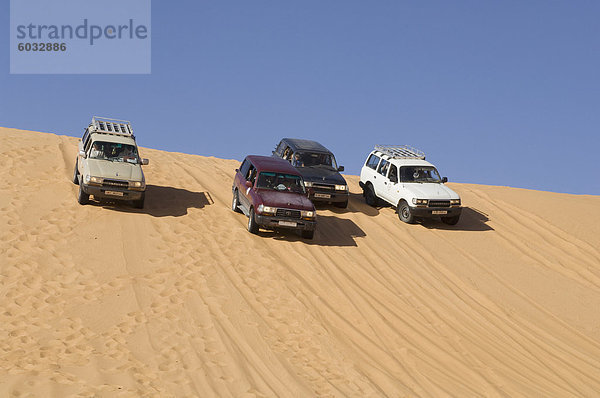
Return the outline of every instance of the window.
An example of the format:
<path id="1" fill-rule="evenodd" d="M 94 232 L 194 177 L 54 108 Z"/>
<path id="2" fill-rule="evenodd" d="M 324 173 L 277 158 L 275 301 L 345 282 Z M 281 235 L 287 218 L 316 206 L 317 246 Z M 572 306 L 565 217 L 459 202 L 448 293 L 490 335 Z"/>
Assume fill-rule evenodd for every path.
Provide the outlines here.
<path id="1" fill-rule="evenodd" d="M 86 147 L 88 146 L 89 142 L 89 130 L 87 127 L 84 132 L 84 134 L 82 138 L 83 146 Z"/>
<path id="2" fill-rule="evenodd" d="M 397 167 L 396 166 L 392 164 L 390 167 L 389 173 L 388 177 L 391 182 L 395 183 L 399 182 L 398 181 Z"/>
<path id="3" fill-rule="evenodd" d="M 299 193 L 305 193 L 304 185 L 300 176 L 273 172 L 261 172 L 258 177 L 257 188 Z"/>
<path id="4" fill-rule="evenodd" d="M 296 167 L 312 167 L 321 166 L 323 167 L 337 170 L 337 165 L 334 158 L 332 154 L 319 152 L 314 153 L 310 152 L 296 152 L 293 156 L 292 164 Z"/>
<path id="5" fill-rule="evenodd" d="M 285 147 L 285 142 L 283 141 L 281 141 L 277 147 L 276 150 L 276 154 L 280 155 L 278 156 L 283 156 L 283 152 Z"/>
<path id="6" fill-rule="evenodd" d="M 377 170 L 379 174 L 386 176 L 388 171 L 389 163 L 387 160 L 383 159 L 382 159 Z"/>
<path id="7" fill-rule="evenodd" d="M 374 154 L 371 154 L 366 164 L 367 166 L 368 167 L 374 170 L 376 170 L 377 166 L 379 162 L 380 158 Z"/>
<path id="8" fill-rule="evenodd" d="M 239 170 L 240 170 L 241 175 L 245 177 L 247 176 L 248 170 L 250 166 L 250 161 L 247 159 L 245 159 L 242 163 Z"/>
<path id="9" fill-rule="evenodd" d="M 430 166 L 406 166 L 400 168 L 401 181 L 404 182 L 432 183 L 440 183 L 441 179 L 437 171 L 434 167 Z"/>
<path id="10" fill-rule="evenodd" d="M 253 185 L 256 175 L 256 171 L 255 167 L 251 164 L 250 165 L 248 172 L 245 176 L 246 180 L 252 182 Z"/>
<path id="11" fill-rule="evenodd" d="M 95 159 L 106 160 L 116 162 L 126 162 L 135 164 L 139 164 L 139 159 L 137 149 L 134 145 L 110 142 L 98 141 L 94 141 L 89 152 L 90 159 Z"/>

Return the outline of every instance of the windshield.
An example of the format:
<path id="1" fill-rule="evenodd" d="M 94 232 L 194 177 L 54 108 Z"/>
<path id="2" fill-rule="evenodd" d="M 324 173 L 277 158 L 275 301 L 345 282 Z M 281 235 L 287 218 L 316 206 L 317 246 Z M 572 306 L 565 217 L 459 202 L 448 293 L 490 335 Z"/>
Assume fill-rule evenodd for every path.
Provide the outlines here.
<path id="1" fill-rule="evenodd" d="M 400 169 L 401 182 L 406 182 L 433 183 L 441 183 L 441 179 L 438 172 L 434 167 L 428 166 L 405 166 Z"/>
<path id="2" fill-rule="evenodd" d="M 289 192 L 300 193 L 304 194 L 305 192 L 304 184 L 300 176 L 280 173 L 272 172 L 261 172 L 258 177 L 257 186 L 258 188 Z"/>
<path id="3" fill-rule="evenodd" d="M 95 141 L 90 149 L 89 158 L 92 159 L 99 159 L 122 162 L 127 162 L 136 164 L 139 163 L 138 159 L 137 148 L 133 145 L 109 142 Z"/>
<path id="4" fill-rule="evenodd" d="M 335 169 L 337 170 L 337 165 L 335 159 L 333 155 L 328 153 L 297 152 L 293 158 L 292 164 L 296 167 L 303 167 L 322 166 Z"/>

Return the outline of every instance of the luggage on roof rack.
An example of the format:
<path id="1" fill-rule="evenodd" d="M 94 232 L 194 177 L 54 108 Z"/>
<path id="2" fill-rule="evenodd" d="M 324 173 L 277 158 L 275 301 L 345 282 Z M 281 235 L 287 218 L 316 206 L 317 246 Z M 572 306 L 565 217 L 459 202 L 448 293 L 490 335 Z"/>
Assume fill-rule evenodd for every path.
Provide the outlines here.
<path id="1" fill-rule="evenodd" d="M 387 155 L 393 158 L 402 159 L 420 159 L 425 160 L 425 153 L 415 148 L 411 147 L 407 145 L 376 145 L 375 149 L 383 154 Z"/>
<path id="2" fill-rule="evenodd" d="M 90 125 L 90 132 L 98 132 L 112 134 L 131 136 L 133 137 L 133 132 L 130 121 L 100 117 L 94 116 Z"/>

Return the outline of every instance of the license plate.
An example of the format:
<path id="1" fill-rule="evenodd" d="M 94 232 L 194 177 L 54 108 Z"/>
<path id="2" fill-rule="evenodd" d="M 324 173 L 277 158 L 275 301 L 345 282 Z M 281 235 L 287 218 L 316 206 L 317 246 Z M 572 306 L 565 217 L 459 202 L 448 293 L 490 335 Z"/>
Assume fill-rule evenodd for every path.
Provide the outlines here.
<path id="1" fill-rule="evenodd" d="M 108 195 L 114 196 L 118 196 L 122 197 L 123 196 L 123 192 L 117 191 L 107 191 L 109 190 L 105 191 L 105 194 Z"/>
<path id="2" fill-rule="evenodd" d="M 292 227 L 296 227 L 297 225 L 297 223 L 296 222 L 284 221 L 279 221 L 279 225 L 281 226 Z"/>
<path id="3" fill-rule="evenodd" d="M 316 198 L 331 198 L 331 196 L 332 195 L 328 194 L 315 193 L 314 196 Z"/>
<path id="4" fill-rule="evenodd" d="M 447 211 L 445 210 L 436 210 L 432 211 L 432 214 L 439 215 L 443 215 L 447 214 Z"/>

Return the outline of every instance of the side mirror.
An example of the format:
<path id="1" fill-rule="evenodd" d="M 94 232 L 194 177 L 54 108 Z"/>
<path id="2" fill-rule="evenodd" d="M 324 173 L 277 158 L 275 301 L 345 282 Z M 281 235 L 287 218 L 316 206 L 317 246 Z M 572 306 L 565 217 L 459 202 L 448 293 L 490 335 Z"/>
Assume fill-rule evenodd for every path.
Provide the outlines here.
<path id="1" fill-rule="evenodd" d="M 245 184 L 246 187 L 251 188 L 252 188 L 252 182 L 250 181 L 246 181 Z"/>
<path id="2" fill-rule="evenodd" d="M 240 171 L 239 170 L 237 167 L 235 170 L 236 173 Z"/>
<path id="3" fill-rule="evenodd" d="M 82 156 L 80 157 L 86 158 L 86 154 L 85 151 L 81 150 L 79 152 L 79 156 Z"/>
<path id="4" fill-rule="evenodd" d="M 149 163 L 149 159 L 145 158 L 143 158 L 142 161 L 142 165 L 148 165 Z"/>
<path id="5" fill-rule="evenodd" d="M 447 177 L 443 177 L 442 179 L 442 183 L 447 183 L 448 182 L 448 178 Z"/>
<path id="6" fill-rule="evenodd" d="M 343 172 L 344 170 L 344 166 L 339 166 L 338 169 L 339 172 Z"/>

